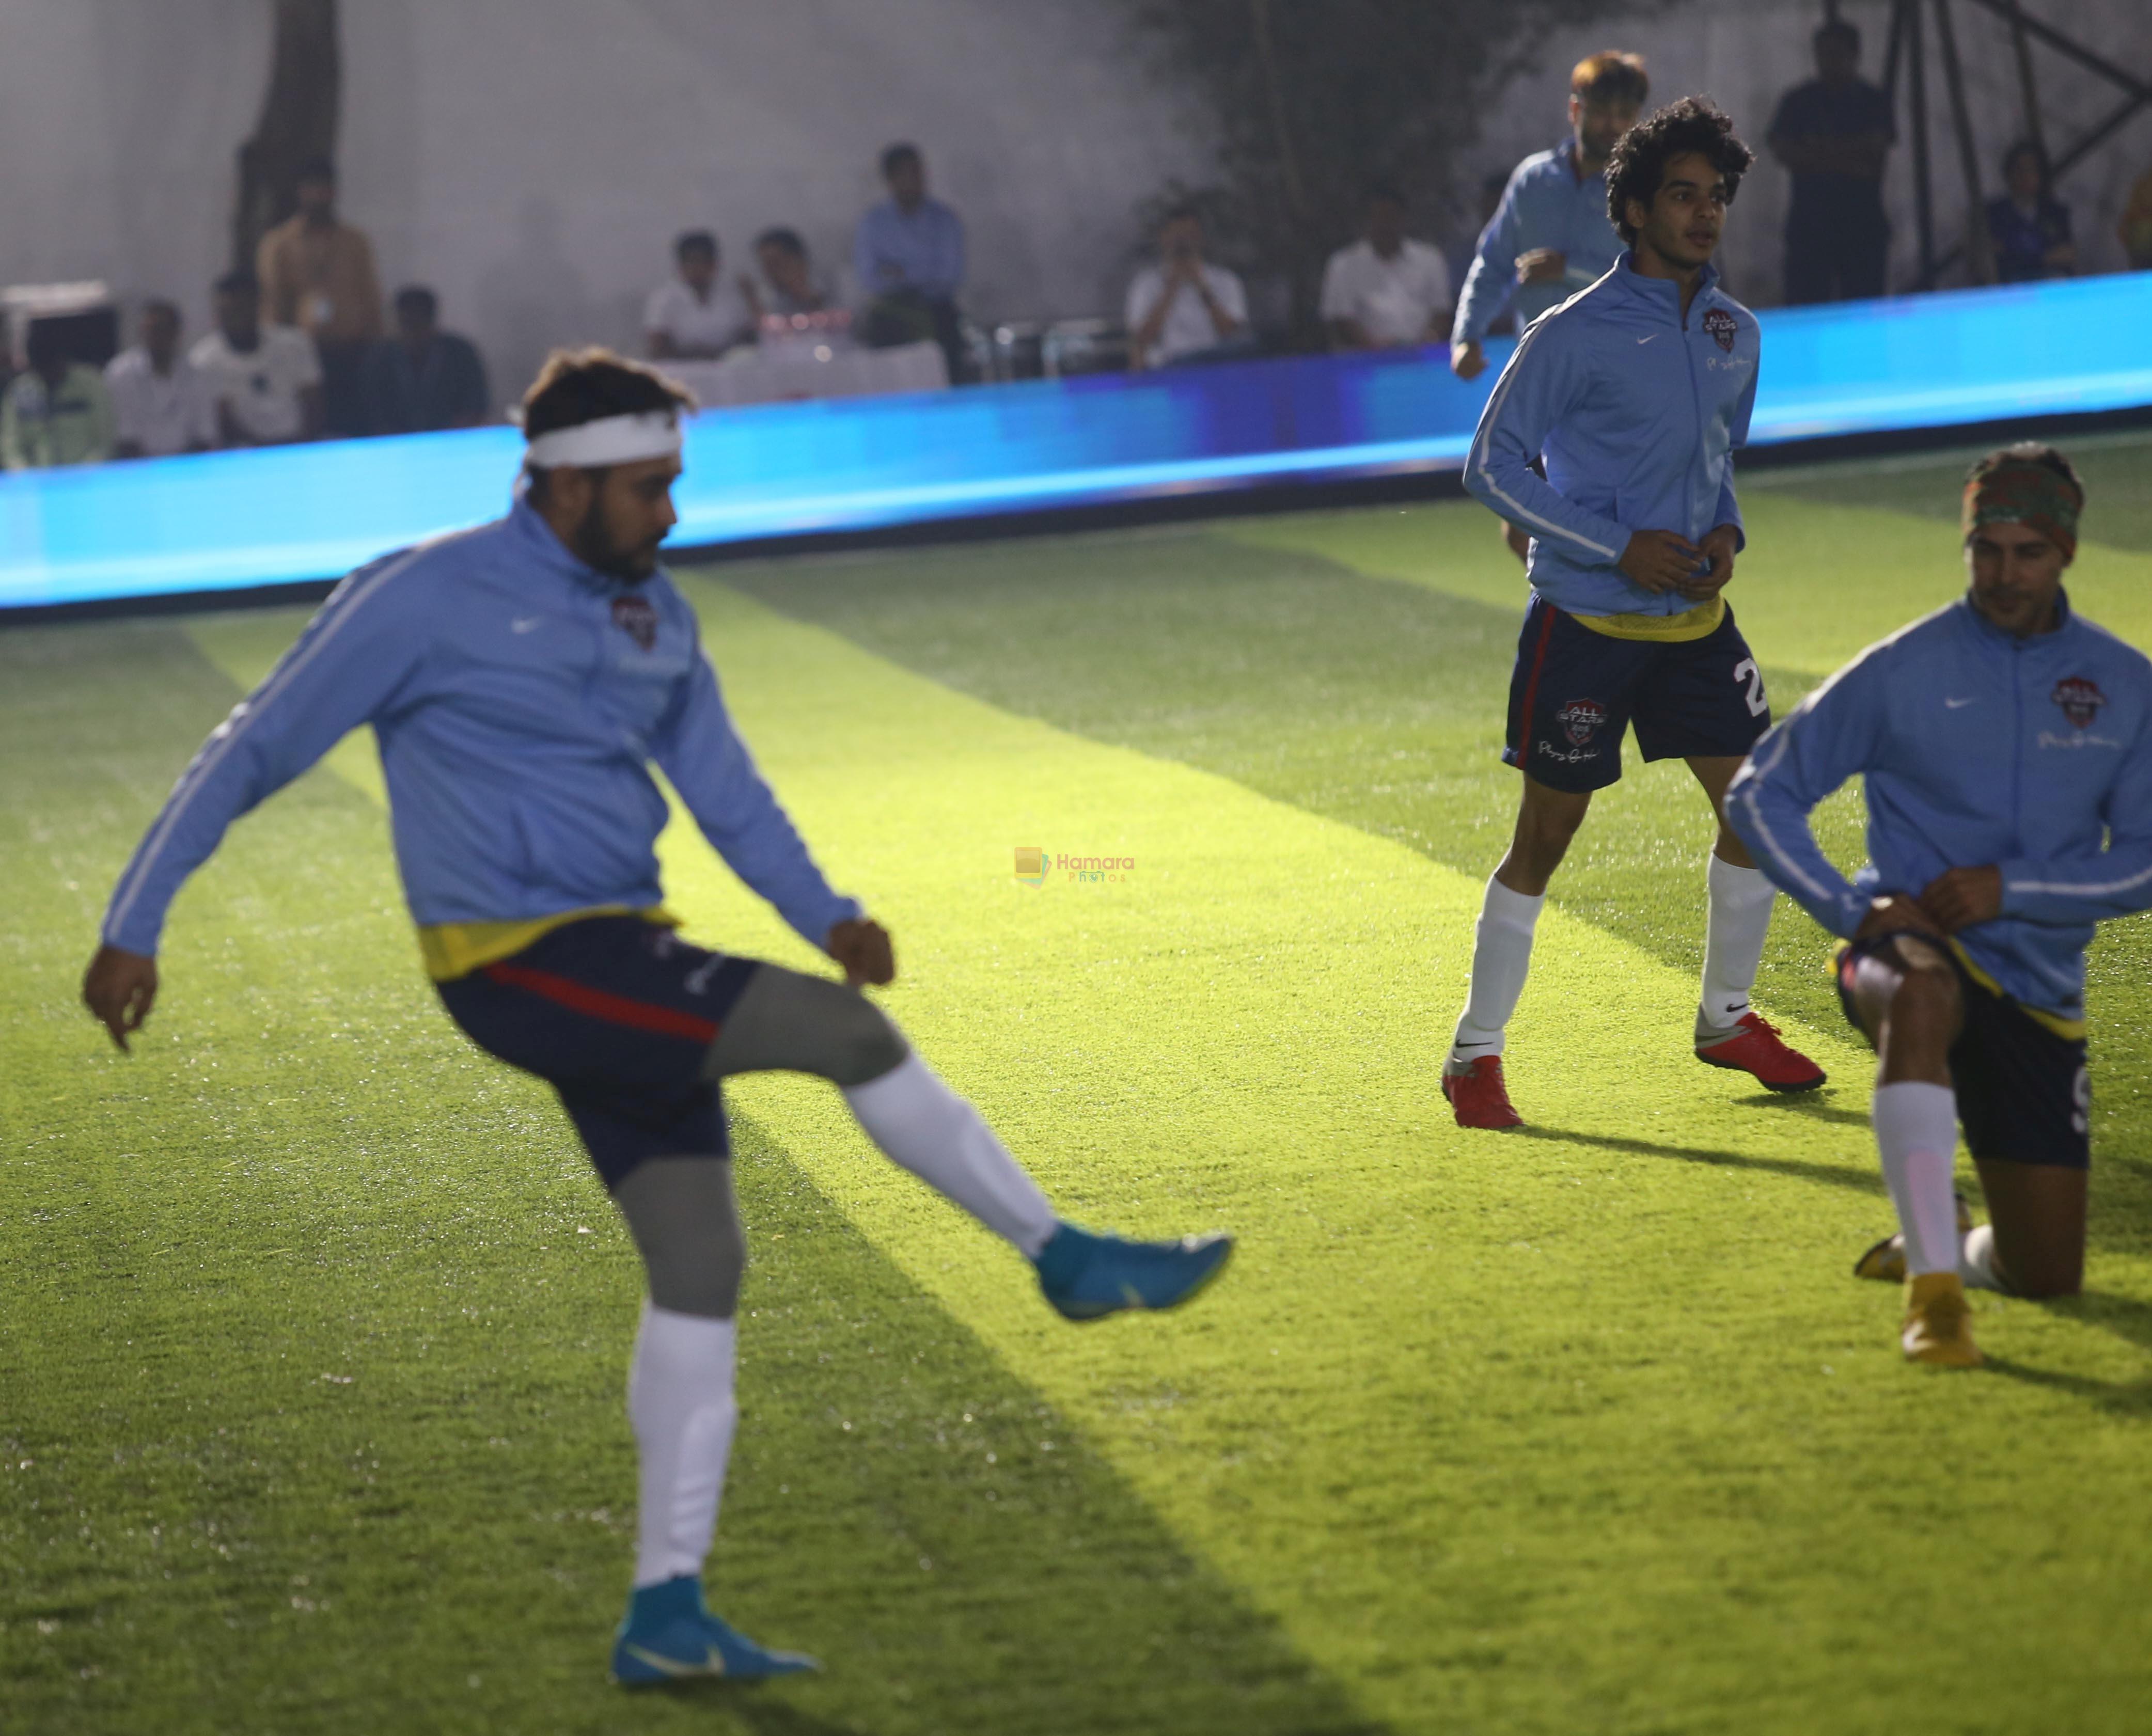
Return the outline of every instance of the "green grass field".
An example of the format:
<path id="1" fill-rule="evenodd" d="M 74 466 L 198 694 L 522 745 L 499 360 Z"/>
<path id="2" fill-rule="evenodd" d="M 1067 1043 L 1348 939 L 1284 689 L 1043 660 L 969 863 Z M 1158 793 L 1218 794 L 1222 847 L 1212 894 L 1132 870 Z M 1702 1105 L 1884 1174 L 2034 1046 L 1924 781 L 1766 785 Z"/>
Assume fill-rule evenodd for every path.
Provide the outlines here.
<path id="1" fill-rule="evenodd" d="M 370 744 L 358 739 L 241 825 L 175 908 L 158 1013 L 131 1060 L 115 1056 L 74 999 L 109 885 L 195 745 L 298 630 L 297 610 L 0 632 L 0 1731 L 942 1733 L 2124 1733 L 2146 1728 L 2152 1663 L 2152 926 L 2113 926 L 2093 956 L 2097 1150 L 2088 1294 L 2065 1303 L 1980 1302 L 1984 1372 L 1943 1376 L 1898 1362 L 1896 1292 L 1846 1276 L 1890 1218 L 1865 1131 L 1867 1063 L 1836 1015 L 1820 932 L 1782 901 L 1758 998 L 1834 1075 L 1816 1098 L 1772 1099 L 1688 1058 L 1708 823 L 1681 768 L 1629 766 L 1558 881 L 1510 1056 L 1520 1134 L 1459 1133 L 1436 1091 L 1481 884 L 1505 840 L 1515 779 L 1495 759 L 1523 585 L 1483 511 L 1453 504 L 683 571 L 744 730 L 828 868 L 894 929 L 903 974 L 886 1004 L 1078 1218 L 1143 1233 L 1224 1226 L 1244 1238 L 1229 1279 L 1185 1315 L 1068 1328 L 1043 1308 L 1017 1258 L 871 1154 L 827 1089 L 761 1078 L 732 1099 L 755 1261 L 744 1308 L 743 1424 L 713 1575 L 713 1601 L 752 1633 L 824 1657 L 820 1679 L 626 1698 L 603 1675 L 631 1562 L 634 1463 L 621 1397 L 640 1282 L 632 1251 L 546 1091 L 472 1050 L 434 1002 L 401 908 Z M 1850 653 L 1956 590 L 1954 460 L 1758 475 L 1745 490 L 1752 546 L 1731 594 L 1781 708 Z M 2085 448 L 2093 501 L 2072 593 L 2087 614 L 2152 645 L 2152 445 Z M 705 942 L 801 962 L 800 946 L 678 826 L 665 844 L 672 901 Z M 1120 881 L 1019 885 L 1013 846 L 1135 858 Z M 1850 794 L 1820 816 L 1842 858 L 1859 849 Z"/>

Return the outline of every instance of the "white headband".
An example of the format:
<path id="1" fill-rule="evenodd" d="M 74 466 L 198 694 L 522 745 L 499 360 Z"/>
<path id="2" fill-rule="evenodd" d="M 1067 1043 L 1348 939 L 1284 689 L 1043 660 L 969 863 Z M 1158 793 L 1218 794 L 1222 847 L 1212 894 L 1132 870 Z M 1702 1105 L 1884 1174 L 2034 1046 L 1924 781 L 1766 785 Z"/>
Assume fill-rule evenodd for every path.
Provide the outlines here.
<path id="1" fill-rule="evenodd" d="M 560 467 L 593 468 L 679 455 L 683 440 L 675 415 L 668 410 L 606 417 L 549 432 L 529 441 L 525 461 L 534 469 Z"/>

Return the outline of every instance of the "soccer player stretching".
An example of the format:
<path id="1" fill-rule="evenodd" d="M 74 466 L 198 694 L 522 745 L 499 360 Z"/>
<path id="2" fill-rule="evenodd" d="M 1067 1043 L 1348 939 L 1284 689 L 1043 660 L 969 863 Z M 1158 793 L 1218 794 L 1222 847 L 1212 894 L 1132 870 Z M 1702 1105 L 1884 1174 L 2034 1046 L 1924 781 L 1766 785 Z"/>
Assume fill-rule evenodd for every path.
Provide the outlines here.
<path id="1" fill-rule="evenodd" d="M 1724 115 L 1693 97 L 1658 111 L 1616 144 L 1607 172 L 1609 211 L 1630 248 L 1599 281 L 1530 325 L 1491 396 L 1467 459 L 1466 487 L 1504 517 L 1531 530 L 1528 570 L 1532 588 L 1510 688 L 1505 761 L 1523 773 L 1521 804 L 1510 847 L 1489 883 L 1476 931 L 1469 993 L 1442 1078 L 1459 1126 L 1500 1129 L 1520 1123 L 1503 1080 L 1505 1030 L 1522 992 L 1545 891 L 1597 790 L 1621 778 L 1621 739 L 1632 723 L 1645 759 L 1683 757 L 1718 815 L 1727 784 L 1769 720 L 1761 674 L 1722 596 L 1743 542 L 1729 454 L 1746 439 L 1760 352 L 1756 320 L 1719 289 L 1710 261 L 1741 176 L 1754 159 Z M 1749 1008 L 1774 891 L 1722 819 L 1707 876 L 1709 915 L 1694 1053 L 1709 1064 L 1744 1070 L 1777 1091 L 1814 1089 L 1825 1075 Z"/>
<path id="2" fill-rule="evenodd" d="M 1184 1302 L 1218 1273 L 1231 1248 L 1226 1237 L 1134 1244 L 1066 1225 L 972 1107 L 947 1088 L 855 986 L 893 980 L 891 937 L 825 881 L 734 732 L 689 607 L 657 564 L 680 467 L 682 392 L 657 374 L 598 351 L 553 356 L 525 398 L 527 491 L 505 519 L 383 558 L 347 579 L 261 687 L 233 710 L 187 769 L 116 886 L 83 997 L 124 1049 L 156 996 L 156 944 L 170 899 L 236 819 L 307 769 L 352 728 L 371 723 L 378 740 L 401 871 L 427 965 L 449 1014 L 481 1048 L 551 1083 L 640 1250 L 649 1284 L 627 1388 L 641 1480 L 636 1586 L 613 1649 L 612 1671 L 625 1683 L 702 1674 L 769 1676 L 812 1667 L 812 1659 L 761 1648 L 707 1612 L 701 1586 L 735 1422 L 735 1311 L 747 1252 L 734 1200 L 718 1082 L 740 1072 L 789 1069 L 827 1078 L 880 1149 L 1032 1258 L 1048 1301 L 1071 1319 Z M 688 944 L 662 906 L 655 845 L 668 813 L 650 764 L 657 765 L 728 865 L 845 972 L 845 984 Z"/>
<path id="3" fill-rule="evenodd" d="M 1873 1129 L 1901 1233 L 1868 1251 L 1855 1274 L 1906 1282 L 1901 1348 L 1911 1360 L 1959 1367 L 1977 1364 L 1964 1286 L 2036 1297 L 2076 1293 L 2081 1283 L 2089 1170 L 2090 1089 L 2083 1023 L 2084 952 L 2098 921 L 2152 909 L 2152 665 L 2143 654 L 2073 612 L 2060 581 L 2074 553 L 2083 490 L 2070 463 L 2051 447 L 2026 444 L 1993 453 L 1974 467 L 1962 503 L 1967 594 L 1865 652 L 1811 694 L 1759 744 L 1728 794 L 1728 815 L 1774 881 L 1847 944 L 1838 952 L 1838 983 L 1848 1017 L 1879 1052 Z M 1807 817 L 1820 801 L 1854 775 L 1865 777 L 1869 861 L 1849 883 L 1816 846 Z M 1959 1124 L 1976 1161 L 1992 1224 L 1972 1229 L 1958 1216 L 1951 1180 Z"/>

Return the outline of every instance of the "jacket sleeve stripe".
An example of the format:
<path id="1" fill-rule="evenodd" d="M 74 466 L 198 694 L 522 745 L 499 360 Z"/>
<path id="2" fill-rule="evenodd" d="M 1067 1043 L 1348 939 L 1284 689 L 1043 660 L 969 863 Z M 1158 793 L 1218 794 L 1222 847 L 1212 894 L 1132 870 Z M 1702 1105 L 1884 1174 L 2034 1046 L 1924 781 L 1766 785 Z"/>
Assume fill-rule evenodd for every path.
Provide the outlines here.
<path id="1" fill-rule="evenodd" d="M 1537 333 L 1529 327 L 1515 356 L 1505 371 L 1485 414 L 1472 451 L 1472 462 L 1488 493 L 1508 509 L 1505 515 L 1526 524 L 1549 536 L 1562 538 L 1608 560 L 1618 560 L 1622 551 L 1600 545 L 1570 529 L 1532 512 L 1498 485 L 1488 461 L 1492 434 L 1498 423 L 1505 402 L 1515 381 L 1525 353 Z"/>
<path id="2" fill-rule="evenodd" d="M 2152 881 L 2152 865 L 2119 881 L 2097 884 L 2022 881 L 2007 882 L 2007 891 L 2017 893 L 2097 897 L 2111 896 L 2132 891 Z"/>
<path id="3" fill-rule="evenodd" d="M 1782 724 L 1766 758 L 1751 762 L 1751 772 L 1743 787 L 1729 797 L 1729 803 L 1738 805 L 1754 829 L 1757 840 L 1777 865 L 1820 904 L 1830 905 L 1836 903 L 1836 895 L 1804 871 L 1798 859 L 1786 850 L 1769 829 L 1759 797 L 1762 784 L 1773 774 L 1790 745 L 1793 728 L 1799 719 L 1799 712 Z"/>
<path id="4" fill-rule="evenodd" d="M 175 826 L 221 762 L 256 720 L 327 646 L 344 625 L 390 581 L 429 550 L 422 545 L 363 581 L 303 652 L 288 660 L 243 708 L 243 714 L 219 726 L 221 736 L 181 778 L 186 787 L 175 791 L 128 876 L 116 891 L 103 927 L 108 936 L 120 929 L 150 876 Z"/>

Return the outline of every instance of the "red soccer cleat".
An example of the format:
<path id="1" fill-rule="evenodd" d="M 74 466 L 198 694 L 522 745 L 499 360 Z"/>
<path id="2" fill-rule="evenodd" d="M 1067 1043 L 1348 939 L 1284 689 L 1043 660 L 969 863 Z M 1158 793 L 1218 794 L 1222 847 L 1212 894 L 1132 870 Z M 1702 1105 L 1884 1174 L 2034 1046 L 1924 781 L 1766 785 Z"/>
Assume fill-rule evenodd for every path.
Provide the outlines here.
<path id="1" fill-rule="evenodd" d="M 1789 1093 L 1814 1089 L 1825 1083 L 1826 1074 L 1812 1061 L 1785 1044 L 1771 1023 L 1753 1011 L 1743 1015 L 1729 1033 L 1713 1037 L 1700 1032 L 1694 1052 L 1698 1059 L 1712 1066 L 1748 1072 L 1769 1090 Z"/>
<path id="2" fill-rule="evenodd" d="M 1476 1058 L 1458 1071 L 1445 1064 L 1441 1081 L 1443 1094 L 1452 1104 L 1459 1127 L 1499 1129 L 1520 1125 L 1523 1120 L 1507 1096 L 1500 1057 L 1490 1055 Z"/>

